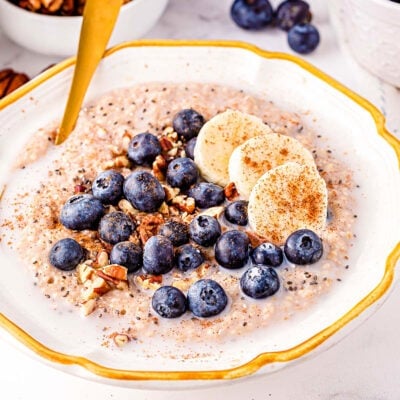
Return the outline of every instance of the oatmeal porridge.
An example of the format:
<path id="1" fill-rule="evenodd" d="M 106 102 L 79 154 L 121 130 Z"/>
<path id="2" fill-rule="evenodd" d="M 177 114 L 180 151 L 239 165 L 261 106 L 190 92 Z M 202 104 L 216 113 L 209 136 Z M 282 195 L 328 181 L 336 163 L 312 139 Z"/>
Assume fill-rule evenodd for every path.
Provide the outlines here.
<path id="1" fill-rule="evenodd" d="M 82 318 L 101 318 L 106 315 L 121 319 L 126 328 L 115 341 L 122 345 L 130 338 L 167 335 L 181 341 L 207 338 L 234 337 L 265 327 L 277 320 L 284 320 L 313 305 L 344 278 L 348 263 L 348 253 L 353 241 L 354 209 L 352 191 L 355 186 L 351 171 L 339 160 L 320 134 L 307 129 L 299 115 L 278 109 L 273 103 L 232 88 L 211 84 L 169 84 L 153 83 L 114 91 L 105 95 L 82 110 L 75 130 L 61 146 L 54 146 L 56 124 L 39 130 L 21 153 L 0 203 L 0 241 L 28 267 L 36 285 L 51 302 L 68 304 L 82 314 Z M 303 180 L 290 182 L 302 191 L 315 190 L 315 186 L 304 186 L 305 176 L 322 180 L 327 196 L 314 197 L 314 203 L 304 203 L 302 208 L 318 212 L 317 239 L 323 248 L 316 259 L 302 263 L 292 258 L 282 235 L 271 235 L 269 228 L 275 219 L 286 218 L 292 230 L 293 219 L 304 217 L 273 209 L 271 193 L 264 210 L 262 201 L 241 195 L 232 181 L 218 174 L 218 165 L 203 169 L 204 160 L 215 158 L 217 165 L 227 148 L 199 157 L 199 145 L 190 141 L 216 116 L 238 111 L 262 119 L 261 132 L 241 139 L 239 144 L 260 134 L 296 139 L 301 145 L 300 152 L 311 165 L 301 166 L 295 161 L 272 169 L 255 184 L 261 194 L 263 181 L 269 185 L 280 177 L 279 173 L 290 169 L 291 177 L 298 171 Z M 269 281 L 268 291 L 258 297 L 244 280 L 245 272 L 258 265 L 255 249 L 264 242 L 272 242 L 282 260 L 263 269 Z M 209 314 L 196 311 L 198 304 L 190 304 L 190 297 L 198 281 L 215 282 L 225 295 L 223 308 Z M 99 215 L 93 217 L 96 226 L 74 225 L 74 212 L 66 211 L 66 205 L 75 203 L 71 198 L 92 199 L 96 198 Z M 123 183 L 124 191 L 105 203 L 94 191 L 102 188 L 98 176 L 113 170 Z M 58 268 L 54 247 L 61 239 L 74 239 L 80 246 L 68 247 L 69 255 L 77 253 L 78 261 L 67 268 Z M 196 110 L 191 122 L 198 128 L 195 134 L 187 133 L 173 118 L 182 110 Z M 216 238 L 199 239 L 199 219 L 217 221 Z M 129 268 L 115 261 L 126 254 L 118 245 L 128 241 L 136 254 Z M 160 292 L 161 287 L 176 288 L 179 295 L 166 311 L 163 302 L 167 294 Z M 265 214 L 268 224 L 248 223 L 246 213 L 249 200 L 249 213 Z M 147 192 L 138 194 L 136 187 L 144 181 L 148 192 L 158 192 L 147 202 Z M 136 151 L 134 137 L 142 150 L 155 136 L 158 142 L 144 152 Z M 235 244 L 235 260 L 226 249 L 232 240 Z M 160 251 L 160 245 L 167 236 L 169 244 Z M 97 214 L 93 204 L 88 213 Z M 183 309 L 174 316 L 174 307 Z M 210 190 L 201 184 L 215 186 Z M 82 207 L 79 218 L 86 213 Z M 186 173 L 179 174 L 181 166 Z M 151 137 L 138 134 L 151 133 Z"/>

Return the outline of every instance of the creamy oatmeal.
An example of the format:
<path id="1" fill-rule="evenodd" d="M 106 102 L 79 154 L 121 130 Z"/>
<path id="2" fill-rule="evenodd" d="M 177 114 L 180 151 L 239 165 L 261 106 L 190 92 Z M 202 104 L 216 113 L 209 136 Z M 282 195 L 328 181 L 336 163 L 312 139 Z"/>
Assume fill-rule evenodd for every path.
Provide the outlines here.
<path id="1" fill-rule="evenodd" d="M 352 198 L 353 181 L 351 171 L 335 155 L 334 149 L 328 147 L 323 137 L 304 126 L 299 115 L 279 110 L 273 103 L 232 88 L 210 84 L 184 84 L 178 85 L 154 83 L 115 91 L 105 95 L 82 110 L 75 130 L 68 140 L 58 148 L 53 145 L 56 125 L 44 128 L 36 133 L 21 153 L 0 204 L 0 240 L 28 266 L 38 287 L 50 301 L 69 303 L 87 318 L 101 318 L 106 314 L 122 320 L 126 329 L 114 341 L 121 345 L 131 338 L 141 339 L 147 336 L 168 335 L 179 340 L 234 337 L 269 325 L 273 321 L 286 319 L 317 302 L 319 297 L 340 282 L 348 265 L 348 253 L 353 241 L 354 206 Z M 159 226 L 173 217 L 189 224 L 198 213 L 204 212 L 218 218 L 223 230 L 240 229 L 247 233 L 253 246 L 264 241 L 247 226 L 237 228 L 223 218 L 223 205 L 204 211 L 195 207 L 194 199 L 165 183 L 166 165 L 175 158 L 185 156 L 184 145 L 172 127 L 172 117 L 183 108 L 193 108 L 203 115 L 206 120 L 228 109 L 237 110 L 260 117 L 273 131 L 296 138 L 312 153 L 320 174 L 326 183 L 328 192 L 328 213 L 326 226 L 321 234 L 324 246 L 324 253 L 320 261 L 312 265 L 295 266 L 285 261 L 277 270 L 281 289 L 273 296 L 259 300 L 250 299 L 240 291 L 239 281 L 244 269 L 231 270 L 217 266 L 211 249 L 203 249 L 206 259 L 198 269 L 183 272 L 175 268 L 163 275 L 145 274 L 142 269 L 126 276 L 126 271 L 117 265 L 110 265 L 109 255 L 112 245 L 101 240 L 96 230 L 73 231 L 64 227 L 59 221 L 60 211 L 64 204 L 72 195 L 91 192 L 91 185 L 95 177 L 104 170 L 115 169 L 127 177 L 135 168 L 126 155 L 129 142 L 136 134 L 147 131 L 159 136 L 162 152 L 148 169 L 164 186 L 166 198 L 157 212 L 139 212 L 126 198 L 107 208 L 105 212 L 122 211 L 134 221 L 136 227 L 128 240 L 141 246 L 152 236 L 157 234 Z M 201 278 L 212 278 L 225 289 L 229 304 L 221 314 L 207 319 L 198 318 L 189 312 L 177 319 L 164 320 L 151 308 L 151 296 L 159 286 L 172 285 L 186 293 L 190 285 Z M 49 250 L 59 239 L 73 238 L 87 250 L 86 261 L 70 272 L 60 271 L 48 263 Z M 234 186 L 228 184 L 224 190 L 227 200 L 238 199 Z"/>

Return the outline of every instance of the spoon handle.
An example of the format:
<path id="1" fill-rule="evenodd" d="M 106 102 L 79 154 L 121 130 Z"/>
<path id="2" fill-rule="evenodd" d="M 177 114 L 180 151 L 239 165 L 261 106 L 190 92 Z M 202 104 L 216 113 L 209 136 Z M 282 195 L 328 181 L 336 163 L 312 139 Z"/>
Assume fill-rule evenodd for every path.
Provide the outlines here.
<path id="1" fill-rule="evenodd" d="M 103 55 L 117 19 L 122 2 L 122 0 L 87 0 L 84 11 L 82 27 L 81 28 L 79 45 L 77 59 L 71 87 L 63 118 L 55 140 L 56 145 L 60 144 L 66 140 L 74 127 L 86 92 L 92 77 Z"/>

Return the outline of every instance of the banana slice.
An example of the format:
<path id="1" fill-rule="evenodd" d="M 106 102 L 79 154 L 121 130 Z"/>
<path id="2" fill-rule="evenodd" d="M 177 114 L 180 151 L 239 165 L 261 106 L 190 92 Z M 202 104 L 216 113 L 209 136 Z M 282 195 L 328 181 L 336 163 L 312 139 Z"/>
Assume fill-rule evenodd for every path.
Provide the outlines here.
<path id="1" fill-rule="evenodd" d="M 229 161 L 229 177 L 230 181 L 235 183 L 235 187 L 241 196 L 248 199 L 251 191 L 260 177 L 269 170 L 290 161 L 316 168 L 312 154 L 297 140 L 289 136 L 273 133 L 266 135 L 258 136 L 250 139 L 235 149 L 232 154 Z"/>
<path id="2" fill-rule="evenodd" d="M 202 175 L 207 181 L 224 186 L 229 183 L 229 174 L 228 169 L 229 159 L 234 149 L 252 137 L 270 133 L 273 131 L 262 120 L 254 116 L 233 110 L 228 110 L 217 115 L 204 124 L 199 133 L 194 152 L 194 159 Z"/>
<path id="3" fill-rule="evenodd" d="M 326 224 L 327 210 L 327 190 L 325 182 L 314 167 L 293 162 L 289 162 L 268 171 L 259 179 L 251 192 L 248 207 L 248 214 L 249 224 L 256 233 L 266 238 L 277 245 L 282 245 L 290 234 L 299 229 L 305 228 L 310 229 L 319 234 Z"/>

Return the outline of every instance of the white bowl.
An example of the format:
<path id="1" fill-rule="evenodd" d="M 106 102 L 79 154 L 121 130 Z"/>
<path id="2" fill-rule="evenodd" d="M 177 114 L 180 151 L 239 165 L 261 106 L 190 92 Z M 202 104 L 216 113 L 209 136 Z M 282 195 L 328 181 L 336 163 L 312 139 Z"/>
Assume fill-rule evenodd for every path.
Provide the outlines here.
<path id="1" fill-rule="evenodd" d="M 145 342 L 146 357 L 141 344 L 135 343 L 133 350 L 108 349 L 100 345 L 103 333 L 100 328 L 109 322 L 90 319 L 83 321 L 79 314 L 54 312 L 38 289 L 33 286 L 30 274 L 9 257 L 0 242 L 0 317 L 0 324 L 31 350 L 64 371 L 97 381 L 139 388 L 176 388 L 225 384 L 227 380 L 251 375 L 258 376 L 268 374 L 320 349 L 334 344 L 351 328 L 343 329 L 352 320 L 362 321 L 376 309 L 393 281 L 394 269 L 400 255 L 400 182 L 399 167 L 400 143 L 385 130 L 383 117 L 375 107 L 301 59 L 286 54 L 266 52 L 247 44 L 231 42 L 165 41 L 138 41 L 121 45 L 108 51 L 92 82 L 86 100 L 90 100 L 112 89 L 153 81 L 166 82 L 216 82 L 242 89 L 259 96 L 266 96 L 280 107 L 300 113 L 310 127 L 319 131 L 328 141 L 330 148 L 340 153 L 352 168 L 361 187 L 357 212 L 358 216 L 357 243 L 351 250 L 349 262 L 351 266 L 345 279 L 318 303 L 318 307 L 285 322 L 285 335 L 280 327 L 271 325 L 255 337 L 240 337 L 234 342 L 209 344 L 206 352 L 195 357 L 180 357 L 184 354 L 198 354 L 199 348 L 189 343 Z M 36 130 L 61 117 L 68 92 L 75 61 L 70 59 L 52 68 L 0 101 L 0 190 L 7 178 L 9 166 L 26 141 Z M 164 357 L 166 346 L 176 357 Z M 228 75 L 225 66 L 230 66 Z"/>
<path id="2" fill-rule="evenodd" d="M 400 88 L 400 4 L 395 3 L 388 0 L 333 0 L 328 2 L 329 4 L 331 20 L 337 32 L 339 40 L 349 46 L 351 53 L 358 62 L 369 71 L 383 80 Z"/>
<path id="3" fill-rule="evenodd" d="M 40 14 L 28 11 L 13 4 L 7 0 L 0 0 L 0 25 L 9 38 L 18 44 L 32 51 L 48 55 L 69 56 L 76 54 L 79 40 L 80 29 L 83 16 L 53 16 Z M 115 28 L 109 42 L 109 47 L 125 41 L 140 38 L 152 28 L 162 14 L 169 0 L 134 0 L 122 6 Z"/>

